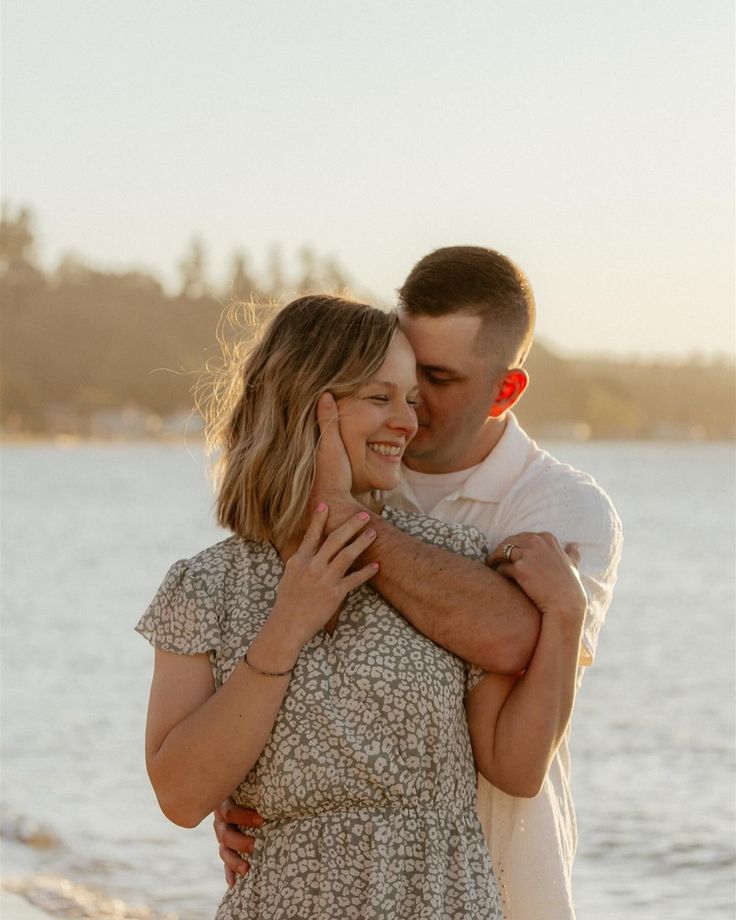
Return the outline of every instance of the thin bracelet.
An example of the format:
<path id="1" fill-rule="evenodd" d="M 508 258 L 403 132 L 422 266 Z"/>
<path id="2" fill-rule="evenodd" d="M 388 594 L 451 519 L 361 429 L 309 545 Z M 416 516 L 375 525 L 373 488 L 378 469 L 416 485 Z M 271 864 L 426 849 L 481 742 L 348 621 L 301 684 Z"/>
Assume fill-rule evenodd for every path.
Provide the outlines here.
<path id="1" fill-rule="evenodd" d="M 285 671 L 279 672 L 273 672 L 260 669 L 251 665 L 248 661 L 247 656 L 250 646 L 249 646 L 244 655 L 242 661 L 247 669 L 253 672 L 264 676 L 275 677 L 281 677 L 290 675 L 293 671 L 293 667 Z"/>

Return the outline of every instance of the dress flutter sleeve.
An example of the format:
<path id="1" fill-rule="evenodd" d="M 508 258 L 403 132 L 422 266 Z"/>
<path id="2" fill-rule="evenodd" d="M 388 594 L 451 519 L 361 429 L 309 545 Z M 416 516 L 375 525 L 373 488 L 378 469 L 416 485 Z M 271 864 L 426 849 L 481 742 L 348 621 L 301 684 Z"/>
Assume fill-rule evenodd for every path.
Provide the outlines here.
<path id="1" fill-rule="evenodd" d="M 221 641 L 218 611 L 219 606 L 217 593 L 201 572 L 196 571 L 189 560 L 181 560 L 172 565 L 150 604 L 134 629 L 155 646 L 165 651 L 190 655 L 214 651 L 220 648 Z"/>

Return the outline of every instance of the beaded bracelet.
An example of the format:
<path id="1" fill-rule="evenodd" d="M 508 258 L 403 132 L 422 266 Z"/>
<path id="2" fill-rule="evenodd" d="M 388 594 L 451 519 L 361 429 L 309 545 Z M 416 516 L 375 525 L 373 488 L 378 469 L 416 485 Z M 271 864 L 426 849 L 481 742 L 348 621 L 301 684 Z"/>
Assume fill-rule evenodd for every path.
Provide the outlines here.
<path id="1" fill-rule="evenodd" d="M 247 648 L 242 660 L 246 668 L 252 672 L 265 676 L 276 677 L 281 677 L 290 675 L 293 671 L 293 667 L 285 671 L 279 672 L 274 672 L 263 670 L 252 665 L 248 662 L 247 655 L 250 648 Z"/>

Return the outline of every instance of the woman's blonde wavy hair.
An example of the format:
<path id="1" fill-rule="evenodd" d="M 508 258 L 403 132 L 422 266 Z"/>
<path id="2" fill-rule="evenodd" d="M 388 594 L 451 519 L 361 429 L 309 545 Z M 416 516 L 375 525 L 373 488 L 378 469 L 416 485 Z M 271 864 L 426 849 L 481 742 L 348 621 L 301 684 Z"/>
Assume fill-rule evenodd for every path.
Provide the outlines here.
<path id="1" fill-rule="evenodd" d="M 336 399 L 355 394 L 381 367 L 397 327 L 397 316 L 366 304 L 326 295 L 300 296 L 276 313 L 261 332 L 257 329 L 264 309 L 254 305 L 233 305 L 227 313 L 218 334 L 223 353 L 220 367 L 212 369 L 197 388 L 197 403 L 205 418 L 207 448 L 220 454 L 216 469 L 218 523 L 242 538 L 279 543 L 300 534 L 306 525 L 309 496 L 314 482 L 316 448 L 320 437 L 315 410 L 320 396 L 328 390 Z"/>

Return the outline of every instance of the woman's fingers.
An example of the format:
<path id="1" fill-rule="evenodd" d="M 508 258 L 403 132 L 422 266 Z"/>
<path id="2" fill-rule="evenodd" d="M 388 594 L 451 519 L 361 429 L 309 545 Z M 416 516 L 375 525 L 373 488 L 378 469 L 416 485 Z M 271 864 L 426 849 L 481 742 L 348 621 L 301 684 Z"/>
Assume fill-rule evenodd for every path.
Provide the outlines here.
<path id="1" fill-rule="evenodd" d="M 333 559 L 366 525 L 370 519 L 369 513 L 364 511 L 354 515 L 333 531 L 324 541 L 316 556 L 327 566 Z"/>
<path id="2" fill-rule="evenodd" d="M 575 544 L 568 544 L 564 550 L 555 537 L 549 533 L 521 533 L 509 537 L 495 548 L 486 563 L 520 586 L 542 613 L 556 612 L 567 618 L 576 620 L 586 612 L 587 600 L 577 570 L 580 557 L 579 547 Z"/>
<path id="3" fill-rule="evenodd" d="M 486 560 L 486 565 L 504 574 L 506 574 L 502 567 L 514 562 L 518 561 L 522 553 L 522 548 L 530 534 L 516 534 L 508 537 L 491 551 Z"/>
<path id="4" fill-rule="evenodd" d="M 379 563 L 373 562 L 355 572 L 352 572 L 345 576 L 342 583 L 346 593 L 348 593 L 366 582 L 376 575 L 379 568 Z"/>
<path id="5" fill-rule="evenodd" d="M 330 568 L 338 575 L 343 575 L 349 570 L 352 565 L 374 540 L 376 536 L 376 531 L 370 528 L 358 534 L 358 535 L 340 551 L 336 554 L 330 564 Z"/>
<path id="6" fill-rule="evenodd" d="M 509 536 L 493 549 L 486 560 L 486 565 L 499 571 L 503 565 L 519 563 L 522 559 L 536 558 L 541 555 L 548 559 L 556 554 L 561 555 L 562 550 L 555 536 L 550 533 L 544 532 L 537 533 L 525 532 Z M 568 544 L 573 547 L 578 544 Z"/>

